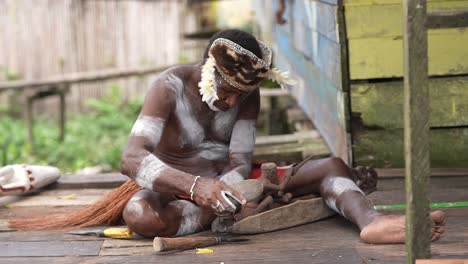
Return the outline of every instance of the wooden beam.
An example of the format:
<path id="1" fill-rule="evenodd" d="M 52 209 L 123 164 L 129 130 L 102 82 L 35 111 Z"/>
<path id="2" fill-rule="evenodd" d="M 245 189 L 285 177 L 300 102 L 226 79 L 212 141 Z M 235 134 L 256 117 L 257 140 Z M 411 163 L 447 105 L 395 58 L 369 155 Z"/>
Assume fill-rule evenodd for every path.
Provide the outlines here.
<path id="1" fill-rule="evenodd" d="M 61 89 L 59 93 L 60 102 L 59 115 L 60 116 L 59 121 L 59 126 L 60 130 L 59 141 L 63 142 L 65 137 L 65 133 L 66 113 L 66 107 L 65 94 L 65 90 Z"/>
<path id="2" fill-rule="evenodd" d="M 25 117 L 25 121 L 28 133 L 28 143 L 31 147 L 33 150 L 34 142 L 33 122 L 33 98 L 29 97 L 27 99 L 25 112 L 24 113 Z"/>
<path id="3" fill-rule="evenodd" d="M 468 27 L 468 10 L 464 11 L 442 12 L 435 12 L 427 14 L 426 27 L 429 29 L 451 28 Z"/>
<path id="4" fill-rule="evenodd" d="M 309 139 L 318 139 L 321 137 L 320 136 L 316 130 L 310 130 L 308 131 L 296 132 L 292 134 L 276 135 L 260 136 L 256 137 L 255 147 L 261 146 L 262 145 L 285 144 L 290 143 L 294 143 Z"/>
<path id="5" fill-rule="evenodd" d="M 286 90 L 279 88 L 262 88 L 261 86 L 260 91 L 260 95 L 263 97 L 268 97 L 285 96 L 289 96 L 291 95 L 288 90 Z"/>
<path id="6" fill-rule="evenodd" d="M 404 118 L 405 126 L 404 136 L 405 140 L 406 196 L 406 235 L 407 263 L 414 263 L 417 258 L 430 258 L 430 228 L 428 216 L 429 212 L 429 204 L 427 192 L 430 173 L 429 144 L 429 100 L 428 83 L 427 32 L 425 27 L 426 11 L 426 0 L 403 0 L 403 28 L 404 68 Z"/>
<path id="7" fill-rule="evenodd" d="M 455 177 L 459 176 L 464 177 L 468 177 L 468 168 L 432 168 L 431 171 L 431 177 Z M 376 168 L 377 173 L 379 178 L 387 178 L 385 179 L 394 178 L 401 178 L 405 177 L 405 169 L 403 168 Z"/>
<path id="8" fill-rule="evenodd" d="M 80 83 L 100 81 L 111 79 L 152 74 L 164 71 L 168 66 L 162 67 L 145 67 L 125 69 L 108 69 L 96 71 L 72 73 L 58 76 L 51 77 L 47 79 L 37 80 L 24 80 L 5 82 L 0 82 L 0 91 L 4 90 L 13 89 L 19 90 L 28 88 L 32 88 L 48 86 L 56 86 Z"/>

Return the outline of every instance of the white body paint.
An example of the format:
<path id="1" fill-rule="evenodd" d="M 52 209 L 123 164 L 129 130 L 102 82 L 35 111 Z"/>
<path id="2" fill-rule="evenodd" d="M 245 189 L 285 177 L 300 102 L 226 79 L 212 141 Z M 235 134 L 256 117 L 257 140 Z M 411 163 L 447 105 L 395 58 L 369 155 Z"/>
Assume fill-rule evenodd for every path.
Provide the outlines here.
<path id="1" fill-rule="evenodd" d="M 244 178 L 239 172 L 232 170 L 234 171 L 230 171 L 222 176 L 219 180 L 223 181 L 224 182 L 229 185 L 231 185 L 242 181 Z"/>
<path id="2" fill-rule="evenodd" d="M 148 154 L 142 161 L 138 169 L 135 179 L 136 183 L 142 187 L 147 188 L 145 189 L 153 190 L 153 184 L 157 178 L 161 176 L 165 170 L 169 167 L 155 156 L 152 154 Z"/>
<path id="3" fill-rule="evenodd" d="M 323 183 L 328 191 L 329 189 L 331 195 L 329 195 L 325 199 L 326 204 L 332 209 L 337 212 L 346 217 L 342 211 L 344 211 L 338 209 L 336 204 L 336 200 L 339 196 L 345 192 L 352 191 L 356 191 L 364 194 L 360 188 L 351 180 L 347 178 L 341 177 L 334 177 L 330 178 L 325 178 Z"/>
<path id="4" fill-rule="evenodd" d="M 191 234 L 196 232 L 202 230 L 201 219 L 201 209 L 197 206 L 189 201 L 183 200 L 177 200 L 169 203 L 170 207 L 171 205 L 178 208 L 181 212 L 181 220 L 179 228 L 175 236 L 181 236 Z"/>
<path id="5" fill-rule="evenodd" d="M 136 121 L 130 133 L 135 136 L 142 136 L 148 139 L 155 147 L 159 143 L 164 127 L 164 120 L 160 118 L 148 116 L 140 116 Z"/>
<path id="6" fill-rule="evenodd" d="M 225 160 L 230 157 L 229 156 L 229 150 L 227 146 L 225 144 L 208 141 L 202 143 L 197 147 L 200 151 L 198 155 L 202 158 L 215 161 L 216 160 Z"/>
<path id="7" fill-rule="evenodd" d="M 217 136 L 221 139 L 228 141 L 230 139 L 231 135 L 238 113 L 238 107 L 234 107 L 225 112 L 220 112 L 216 113 L 213 122 L 212 126 L 212 130 L 216 136 Z"/>
<path id="8" fill-rule="evenodd" d="M 132 215 L 139 217 L 143 217 L 144 215 L 144 210 L 143 205 L 144 204 L 136 202 L 142 199 L 141 197 L 135 197 L 135 196 L 131 198 L 127 204 L 125 210 Z"/>
<path id="9" fill-rule="evenodd" d="M 253 151 L 254 146 L 255 142 L 256 128 L 256 120 L 238 120 L 235 124 L 233 129 L 231 138 L 230 147 L 229 147 L 231 152 L 240 153 L 248 153 Z"/>
<path id="10" fill-rule="evenodd" d="M 212 122 L 211 129 L 212 132 L 218 139 L 228 141 L 231 135 L 235 120 L 237 116 L 238 110 L 237 106 L 225 112 L 220 112 L 216 113 Z M 212 141 L 205 141 L 196 147 L 199 151 L 198 156 L 204 159 L 215 161 L 223 160 L 227 160 L 229 157 L 229 148 L 225 143 L 221 143 Z"/>
<path id="11" fill-rule="evenodd" d="M 182 131 L 182 134 L 180 138 L 181 142 L 181 146 L 187 145 L 196 146 L 202 142 L 205 138 L 205 134 L 203 129 L 194 116 L 190 103 L 186 97 L 184 93 L 184 85 L 181 79 L 172 74 L 171 74 L 166 81 L 171 89 L 173 90 L 175 95 L 176 105 L 175 113 L 179 121 L 180 126 Z"/>

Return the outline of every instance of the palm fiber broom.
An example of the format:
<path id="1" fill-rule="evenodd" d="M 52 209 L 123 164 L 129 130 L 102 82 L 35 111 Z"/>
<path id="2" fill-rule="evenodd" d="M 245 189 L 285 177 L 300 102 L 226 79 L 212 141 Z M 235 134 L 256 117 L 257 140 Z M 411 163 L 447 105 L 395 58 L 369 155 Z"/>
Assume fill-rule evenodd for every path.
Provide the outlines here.
<path id="1" fill-rule="evenodd" d="M 11 220 L 9 223 L 10 228 L 23 231 L 32 230 L 65 230 L 76 229 L 90 226 L 101 225 L 112 225 L 117 223 L 121 217 L 124 209 L 127 203 L 135 193 L 142 189 L 142 187 L 138 186 L 134 180 L 129 180 L 93 204 L 89 205 L 86 207 L 75 212 L 31 217 L 26 219 L 19 219 Z"/>

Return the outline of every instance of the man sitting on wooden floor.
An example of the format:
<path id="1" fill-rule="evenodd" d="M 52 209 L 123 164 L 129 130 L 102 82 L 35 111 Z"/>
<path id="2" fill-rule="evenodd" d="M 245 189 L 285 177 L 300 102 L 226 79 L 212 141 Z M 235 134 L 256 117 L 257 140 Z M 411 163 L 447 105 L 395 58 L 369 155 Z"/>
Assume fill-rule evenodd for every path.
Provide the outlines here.
<path id="1" fill-rule="evenodd" d="M 125 222 L 131 230 L 146 237 L 165 236 L 181 236 L 208 229 L 217 215 L 234 212 L 237 208 L 229 197 L 244 205 L 248 201 L 231 185 L 249 178 L 260 100 L 258 87 L 265 78 L 271 78 L 283 85 L 290 83 L 286 75 L 271 67 L 271 50 L 248 33 L 237 30 L 225 30 L 214 35 L 210 41 L 202 61 L 198 64 L 173 67 L 160 74 L 148 93 L 140 114 L 135 123 L 122 156 L 121 171 L 132 179 L 93 206 L 71 216 L 43 218 L 15 221 L 12 226 L 19 229 L 58 228 L 73 228 L 99 224 L 109 224 L 119 219 L 122 213 Z M 328 206 L 359 227 L 361 239 L 369 243 L 405 243 L 405 216 L 384 215 L 374 210 L 373 206 L 364 193 L 353 180 L 355 171 L 350 168 L 338 157 L 318 160 L 310 160 L 301 166 L 286 184 L 285 190 L 295 197 L 310 194 L 320 194 Z M 439 210 L 430 214 L 432 240 L 437 240 L 444 230 L 445 214 Z"/>

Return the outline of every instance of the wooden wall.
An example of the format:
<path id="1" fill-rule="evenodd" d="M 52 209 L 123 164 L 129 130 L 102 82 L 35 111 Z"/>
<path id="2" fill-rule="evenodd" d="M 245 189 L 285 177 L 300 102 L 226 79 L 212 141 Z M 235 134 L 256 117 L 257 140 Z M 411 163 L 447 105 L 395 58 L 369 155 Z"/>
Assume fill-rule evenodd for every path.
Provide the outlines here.
<path id="1" fill-rule="evenodd" d="M 398 0 L 345 0 L 344 4 L 349 50 L 351 105 L 351 111 L 359 115 L 359 119 L 354 119 L 353 144 L 356 165 L 372 165 L 378 167 L 404 167 L 403 124 L 403 85 L 402 2 Z M 466 167 L 468 159 L 468 102 L 468 45 L 468 30 L 461 28 L 459 29 L 440 29 L 428 31 L 428 62 L 430 79 L 428 83 L 430 93 L 431 167 Z M 468 9 L 468 0 L 427 0 L 428 12 L 443 12 Z"/>
<path id="2" fill-rule="evenodd" d="M 264 39 L 269 40 L 275 51 L 274 62 L 279 68 L 291 70 L 300 84 L 290 89 L 300 105 L 319 130 L 333 153 L 354 165 L 372 165 L 378 167 L 404 167 L 403 132 L 403 90 L 402 9 L 400 0 L 286 0 L 285 26 L 274 23 L 273 16 L 277 8 L 277 1 L 255 0 L 254 6 L 261 35 Z M 429 80 L 431 100 L 431 158 L 433 167 L 466 167 L 468 152 L 468 92 L 467 76 L 468 72 L 468 31 L 464 29 L 428 30 L 428 46 L 429 74 L 434 77 Z M 428 12 L 439 12 L 468 9 L 468 0 L 428 0 Z"/>
<path id="3" fill-rule="evenodd" d="M 343 40 L 344 32 L 344 27 L 341 7 L 336 0 L 292 0 L 286 1 L 287 8 L 284 17 L 288 22 L 283 25 L 274 24 L 272 28 L 272 40 L 271 45 L 274 49 L 274 64 L 282 70 L 290 70 L 294 78 L 300 82 L 297 86 L 291 87 L 291 91 L 301 107 L 316 126 L 326 141 L 333 154 L 342 158 L 348 162 L 352 160 L 349 125 L 349 114 L 348 110 L 349 94 L 347 82 L 346 51 Z M 269 14 L 263 11 L 263 6 L 267 6 L 265 1 L 257 0 L 254 5 L 258 21 L 273 21 L 272 17 L 277 7 L 277 1 L 273 1 L 273 7 L 264 9 L 271 10 Z"/>
<path id="4" fill-rule="evenodd" d="M 344 0 L 348 43 L 349 41 L 349 58 L 351 79 L 355 80 L 399 77 L 403 76 L 402 4 L 402 0 Z M 452 75 L 468 73 L 468 31 L 462 27 L 458 29 L 440 29 L 428 31 L 428 49 L 429 75 Z M 468 6 L 468 0 L 428 0 L 427 6 L 428 12 L 444 12 L 460 10 L 466 10 Z"/>
<path id="5" fill-rule="evenodd" d="M 151 1 L 135 0 L 131 1 L 109 0 L 0 0 L 0 53 L 0 81 L 18 77 L 22 79 L 36 79 L 73 72 L 89 71 L 107 68 L 126 68 L 144 66 L 162 66 L 192 61 L 199 58 L 204 44 L 182 40 L 182 33 L 197 31 L 198 10 L 193 6 L 188 9 L 186 0 L 172 0 Z M 83 102 L 88 98 L 99 97 L 109 92 L 109 87 L 116 83 L 120 86 L 122 98 L 144 95 L 148 87 L 148 78 L 132 78 L 104 83 L 80 85 L 79 87 L 73 87 L 67 97 L 67 108 L 72 111 L 81 111 Z M 45 112 L 51 107 L 55 113 L 56 99 L 51 98 L 36 106 L 36 111 Z M 5 103 L 15 96 L 10 93 L 0 94 L 0 103 Z"/>

